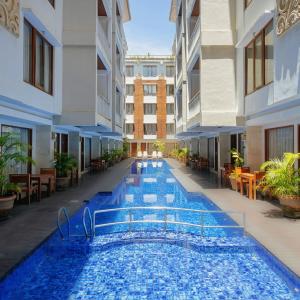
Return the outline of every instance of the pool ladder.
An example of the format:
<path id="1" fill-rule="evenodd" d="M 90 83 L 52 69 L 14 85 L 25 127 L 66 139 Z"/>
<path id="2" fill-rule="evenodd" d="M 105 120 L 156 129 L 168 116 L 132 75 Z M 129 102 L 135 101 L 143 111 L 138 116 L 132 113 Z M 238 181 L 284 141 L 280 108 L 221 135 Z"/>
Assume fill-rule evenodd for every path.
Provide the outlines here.
<path id="1" fill-rule="evenodd" d="M 66 207 L 62 207 L 58 210 L 57 221 L 57 225 L 60 235 L 62 239 L 70 239 L 70 237 L 79 237 L 82 235 L 71 235 L 71 228 L 69 215 L 68 211 Z M 85 206 L 82 217 L 82 222 L 84 230 L 85 237 L 88 238 L 92 238 L 94 235 L 93 224 L 91 212 L 89 208 Z M 67 234 L 64 233 L 63 228 L 62 216 L 64 216 L 67 223 Z M 88 228 L 86 220 L 88 216 L 89 226 L 89 230 Z"/>

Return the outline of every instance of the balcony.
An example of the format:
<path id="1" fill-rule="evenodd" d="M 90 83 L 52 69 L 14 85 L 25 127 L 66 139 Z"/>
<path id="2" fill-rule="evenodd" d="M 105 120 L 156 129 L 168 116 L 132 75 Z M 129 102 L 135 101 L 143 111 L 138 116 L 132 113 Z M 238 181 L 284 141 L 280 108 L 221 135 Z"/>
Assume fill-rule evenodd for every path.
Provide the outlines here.
<path id="1" fill-rule="evenodd" d="M 111 120 L 111 108 L 110 103 L 106 100 L 108 99 L 103 98 L 102 96 L 98 96 L 97 99 L 97 113 L 102 116 L 106 118 L 107 119 Z"/>
<path id="2" fill-rule="evenodd" d="M 98 17 L 97 22 L 97 35 L 102 49 L 104 50 L 106 58 L 110 63 L 111 61 L 111 49 L 110 42 L 108 36 L 105 32 L 105 30 L 108 31 L 109 30 L 105 27 L 108 26 L 104 21 L 105 20 L 101 19 L 103 17 Z"/>
<path id="3" fill-rule="evenodd" d="M 190 34 L 189 38 L 188 47 L 189 54 L 190 56 L 192 52 L 195 47 L 195 46 L 200 39 L 200 16 L 199 18 L 198 16 L 197 21 Z"/>
<path id="4" fill-rule="evenodd" d="M 189 107 L 189 119 L 193 118 L 194 117 L 198 114 L 200 113 L 200 91 L 198 91 L 192 98 L 188 105 Z"/>

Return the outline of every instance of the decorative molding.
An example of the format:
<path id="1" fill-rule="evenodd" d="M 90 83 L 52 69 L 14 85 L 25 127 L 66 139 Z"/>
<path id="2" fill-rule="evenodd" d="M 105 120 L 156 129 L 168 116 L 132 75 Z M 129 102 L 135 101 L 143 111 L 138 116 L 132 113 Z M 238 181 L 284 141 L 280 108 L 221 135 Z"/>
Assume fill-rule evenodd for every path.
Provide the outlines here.
<path id="1" fill-rule="evenodd" d="M 277 7 L 278 13 L 276 25 L 276 32 L 278 36 L 282 35 L 286 32 L 294 25 L 299 21 L 300 21 L 300 0 L 277 0 Z"/>
<path id="2" fill-rule="evenodd" d="M 19 36 L 19 24 L 20 4 L 20 0 L 0 0 L 0 25 L 4 26 L 5 28 L 17 36 Z"/>

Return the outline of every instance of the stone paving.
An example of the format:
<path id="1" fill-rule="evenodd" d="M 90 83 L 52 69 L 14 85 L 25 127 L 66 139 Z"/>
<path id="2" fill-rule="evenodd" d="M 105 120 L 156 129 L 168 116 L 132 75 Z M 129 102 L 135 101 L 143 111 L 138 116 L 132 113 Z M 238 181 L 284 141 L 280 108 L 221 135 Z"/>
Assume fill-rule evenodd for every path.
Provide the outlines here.
<path id="1" fill-rule="evenodd" d="M 94 196 L 97 192 L 112 191 L 119 182 L 129 171 L 132 160 L 128 159 L 123 161 L 104 172 L 93 174 L 87 174 L 83 176 L 78 186 L 62 192 L 58 192 L 47 198 L 43 198 L 41 202 L 33 202 L 30 206 L 26 205 L 16 205 L 8 219 L 0 222 L 0 278 L 4 276 L 8 271 L 28 255 L 56 229 L 57 212 L 60 207 L 66 207 L 71 215 L 75 213 L 82 205 L 83 201 L 89 199 Z"/>
<path id="2" fill-rule="evenodd" d="M 273 203 L 263 200 L 249 200 L 246 196 L 242 196 L 238 193 L 227 188 L 222 187 L 219 182 L 216 175 L 210 174 L 206 172 L 202 172 L 196 171 L 184 166 L 174 159 L 167 159 L 167 161 L 173 169 L 172 172 L 177 179 L 185 188 L 189 192 L 199 192 L 204 194 L 223 210 L 228 211 L 236 211 L 245 212 L 246 216 L 246 231 L 253 236 L 272 253 L 276 256 L 287 266 L 300 277 L 300 240 L 299 236 L 300 230 L 300 220 L 288 219 L 282 216 L 280 207 Z M 236 217 L 232 216 L 237 222 L 241 224 L 241 219 Z"/>

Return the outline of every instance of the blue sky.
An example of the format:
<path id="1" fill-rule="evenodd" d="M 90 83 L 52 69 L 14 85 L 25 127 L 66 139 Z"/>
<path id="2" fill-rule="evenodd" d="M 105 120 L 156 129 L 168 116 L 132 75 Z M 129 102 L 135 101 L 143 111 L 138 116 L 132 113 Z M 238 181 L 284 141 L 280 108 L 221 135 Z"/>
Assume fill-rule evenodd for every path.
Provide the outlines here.
<path id="1" fill-rule="evenodd" d="M 145 54 L 149 53 L 154 55 L 165 54 L 171 54 L 172 45 L 175 33 L 175 25 L 169 21 L 169 16 L 171 0 L 129 0 L 132 20 L 124 25 L 125 29 L 126 37 L 128 44 L 128 55 L 141 54 Z"/>

